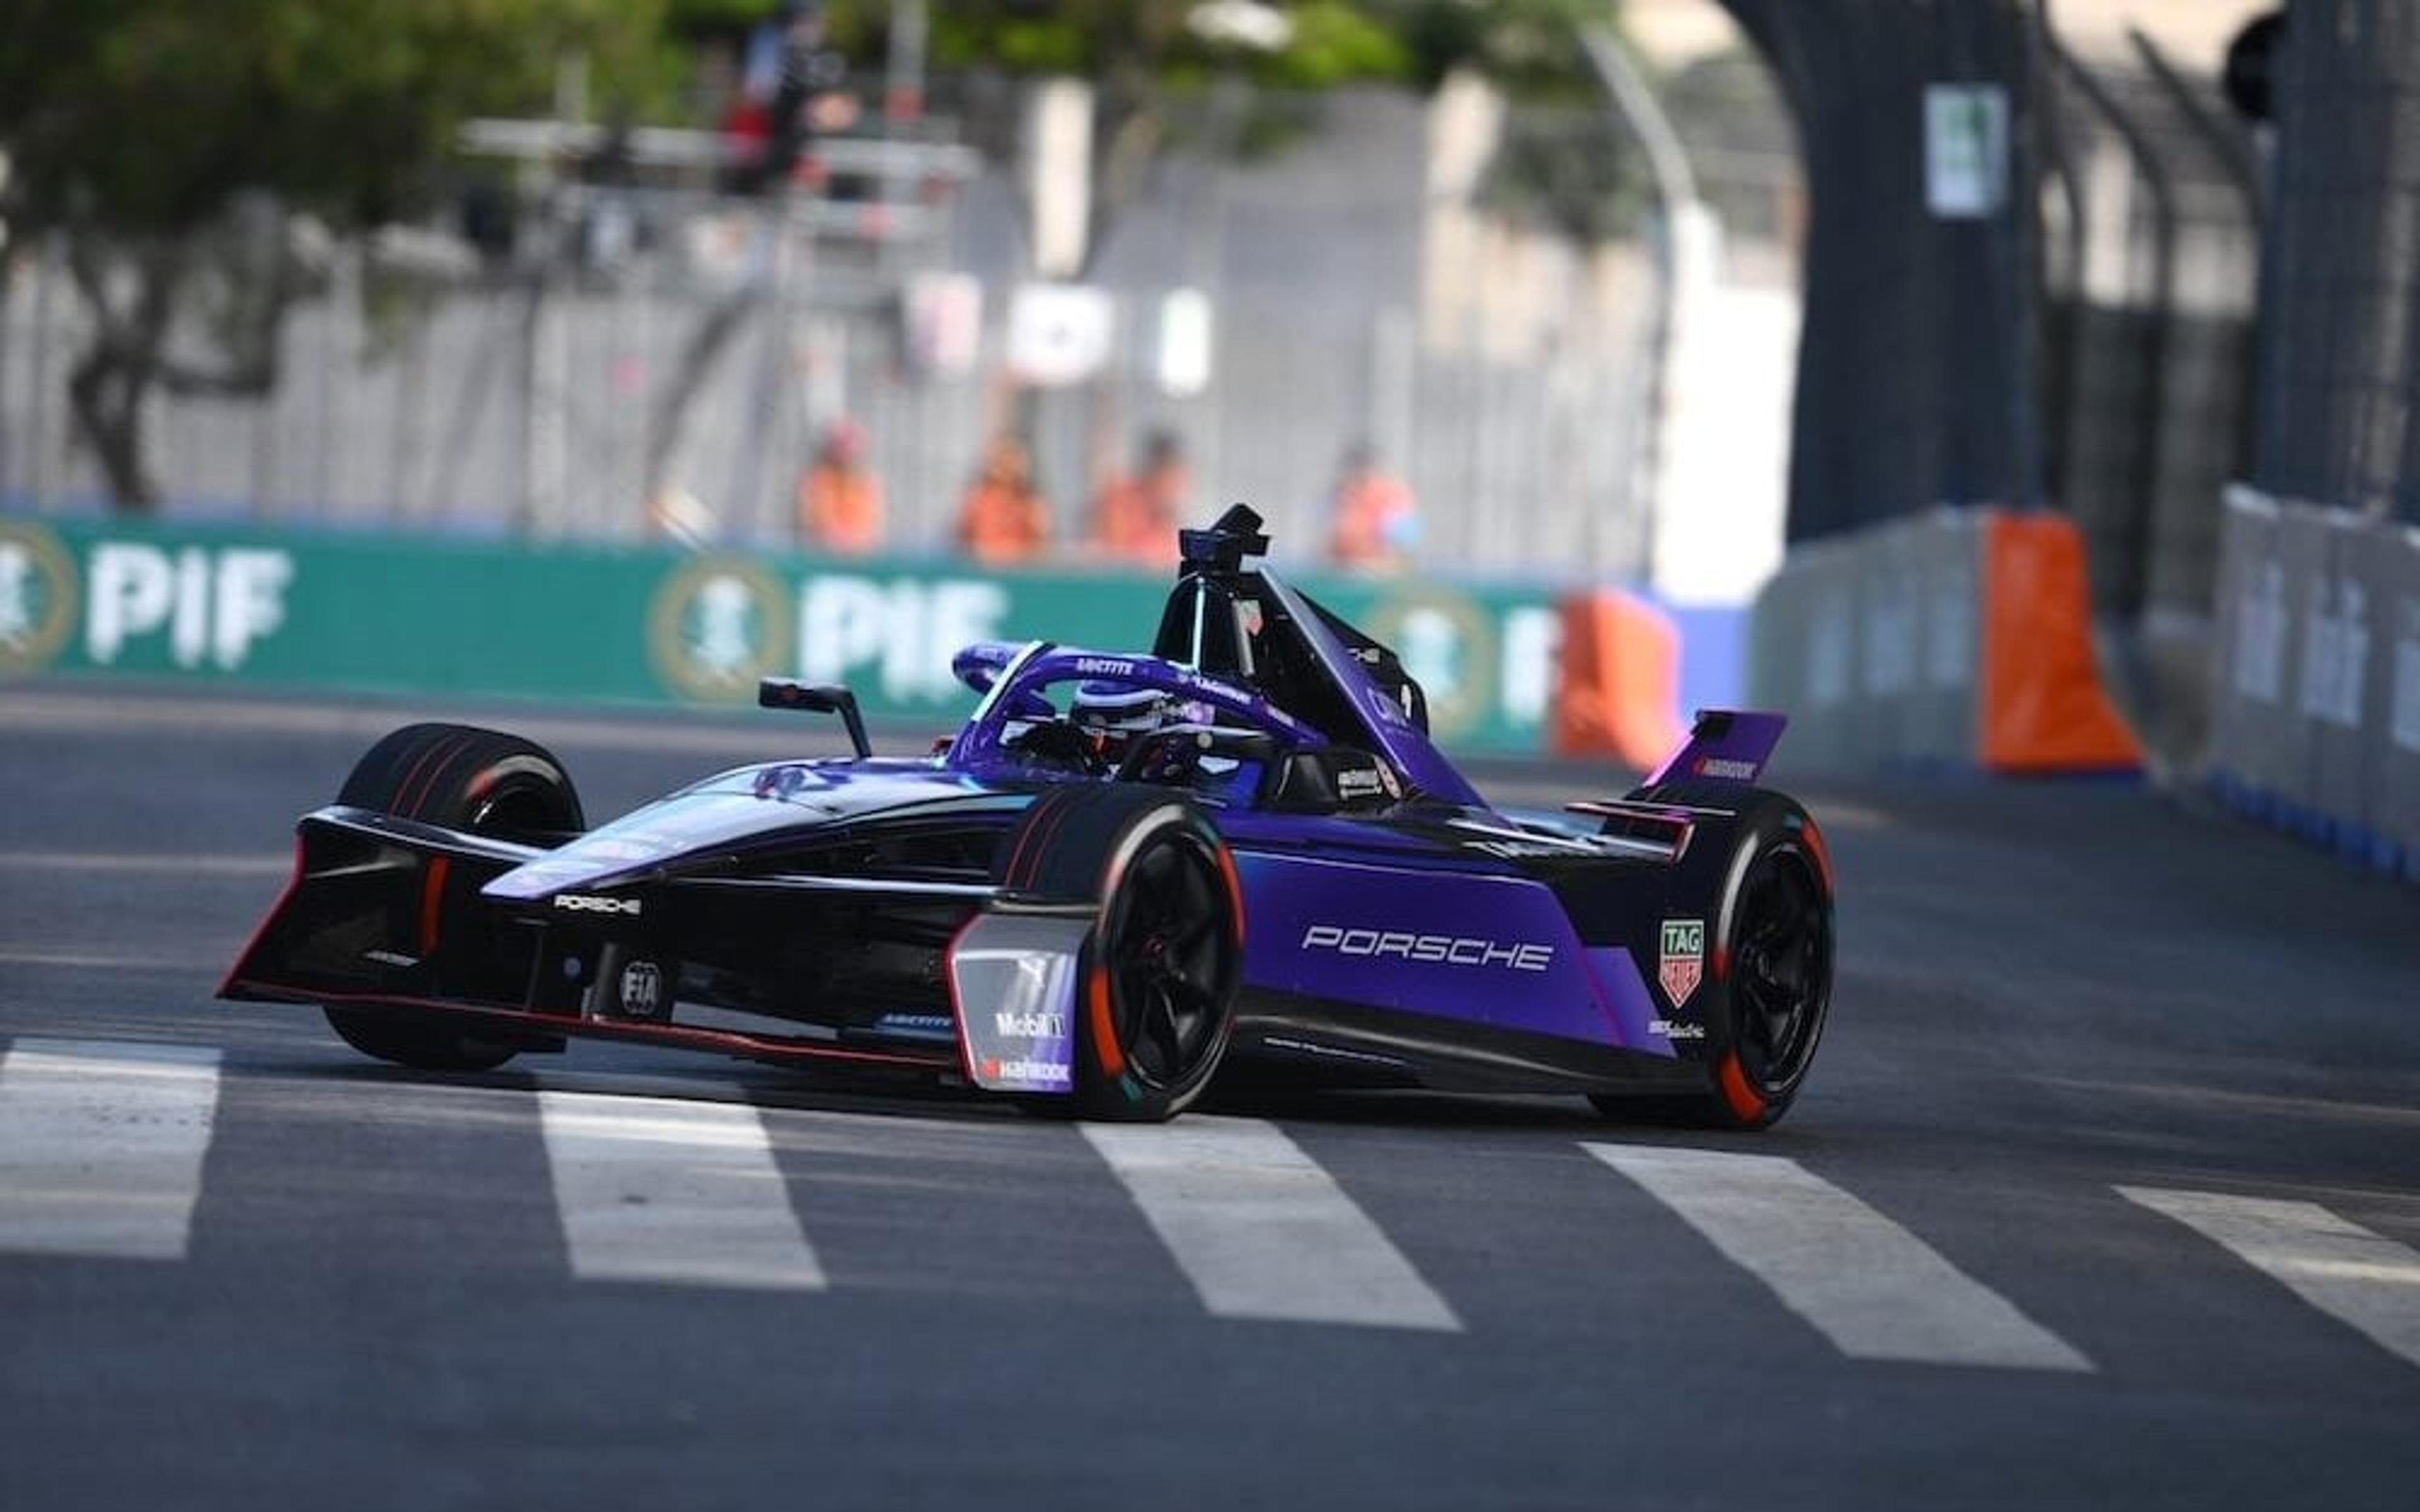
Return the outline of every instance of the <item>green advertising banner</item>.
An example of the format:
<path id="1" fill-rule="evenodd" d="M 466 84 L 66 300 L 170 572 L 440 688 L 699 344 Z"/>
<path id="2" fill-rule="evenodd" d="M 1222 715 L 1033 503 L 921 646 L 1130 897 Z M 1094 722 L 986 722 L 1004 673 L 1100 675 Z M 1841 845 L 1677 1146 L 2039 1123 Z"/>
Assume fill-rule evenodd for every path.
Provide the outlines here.
<path id="1" fill-rule="evenodd" d="M 292 688 L 730 705 L 752 702 L 759 675 L 784 674 L 852 685 L 870 717 L 938 726 L 965 717 L 974 700 L 950 674 L 952 654 L 971 640 L 1043 639 L 1113 652 L 1146 648 L 1156 631 L 1167 579 L 1117 572 L 995 572 L 947 560 L 829 560 L 796 555 L 493 543 L 141 525 L 0 514 L 0 676 L 126 673 Z M 1553 595 L 1544 589 L 1309 577 L 1297 585 L 1396 649 L 1430 694 L 1434 732 L 1449 748 L 1530 752 L 1544 746 L 1558 625 Z"/>

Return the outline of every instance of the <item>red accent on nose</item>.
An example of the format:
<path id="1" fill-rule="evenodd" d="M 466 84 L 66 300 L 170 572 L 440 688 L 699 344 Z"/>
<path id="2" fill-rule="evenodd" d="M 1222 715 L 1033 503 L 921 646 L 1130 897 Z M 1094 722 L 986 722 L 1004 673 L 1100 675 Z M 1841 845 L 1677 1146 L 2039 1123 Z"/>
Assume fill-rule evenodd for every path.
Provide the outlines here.
<path id="1" fill-rule="evenodd" d="M 440 939 L 444 891 L 450 869 L 450 858 L 440 855 L 429 859 L 425 870 L 420 925 L 420 955 L 425 958 L 434 955 Z"/>

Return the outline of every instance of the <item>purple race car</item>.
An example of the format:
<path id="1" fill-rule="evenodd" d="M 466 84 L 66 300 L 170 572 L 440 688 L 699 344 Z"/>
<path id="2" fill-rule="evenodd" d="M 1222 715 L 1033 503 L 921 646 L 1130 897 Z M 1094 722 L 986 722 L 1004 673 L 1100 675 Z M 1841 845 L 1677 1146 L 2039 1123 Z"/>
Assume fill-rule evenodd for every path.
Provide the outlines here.
<path id="1" fill-rule="evenodd" d="M 1772 714 L 1708 713 L 1679 753 L 1632 794 L 1540 815 L 1495 810 L 1427 739 L 1423 694 L 1391 653 L 1264 569 L 1259 517 L 1238 505 L 1210 530 L 1182 532 L 1183 563 L 1150 656 L 986 643 L 959 654 L 957 673 L 985 698 L 956 737 L 931 756 L 875 758 L 847 690 L 767 679 L 760 702 L 842 716 L 857 756 L 747 765 L 706 779 L 592 830 L 562 765 L 525 739 L 454 725 L 414 724 L 375 745 L 328 806 L 300 820 L 297 873 L 223 986 L 225 997 L 314 1002 L 354 1048 L 410 1067 L 474 1071 L 588 1035 L 938 1078 L 1093 1119 L 1166 1119 L 1214 1081 L 1261 1075 L 1331 1085 L 1586 1093 L 1603 1108 L 1757 1129 L 1777 1119 L 1802 1087 L 1826 1018 L 1833 952 L 1831 868 L 1817 825 L 1792 799 L 1753 785 L 1784 725 Z"/>

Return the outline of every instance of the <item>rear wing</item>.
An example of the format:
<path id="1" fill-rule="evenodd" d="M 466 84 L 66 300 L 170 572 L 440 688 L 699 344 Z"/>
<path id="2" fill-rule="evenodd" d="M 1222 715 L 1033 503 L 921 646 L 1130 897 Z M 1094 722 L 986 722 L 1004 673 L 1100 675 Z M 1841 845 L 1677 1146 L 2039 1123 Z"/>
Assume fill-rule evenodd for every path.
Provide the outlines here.
<path id="1" fill-rule="evenodd" d="M 1681 747 L 1646 779 L 1646 786 L 1675 780 L 1701 780 L 1753 785 L 1758 781 L 1787 727 L 1787 717 L 1775 712 L 1711 710 L 1699 712 L 1689 736 Z"/>

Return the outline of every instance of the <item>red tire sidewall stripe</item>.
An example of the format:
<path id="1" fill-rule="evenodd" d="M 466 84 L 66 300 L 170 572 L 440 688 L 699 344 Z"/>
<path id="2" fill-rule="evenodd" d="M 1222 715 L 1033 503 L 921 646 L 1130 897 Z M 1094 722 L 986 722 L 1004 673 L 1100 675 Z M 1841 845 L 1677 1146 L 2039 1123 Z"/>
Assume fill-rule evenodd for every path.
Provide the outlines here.
<path id="1" fill-rule="evenodd" d="M 436 737 L 421 754 L 396 791 L 394 811 L 400 817 L 418 818 L 426 791 L 463 742 L 463 736 L 449 733 Z M 415 795 L 415 789 L 421 790 L 420 795 Z"/>

